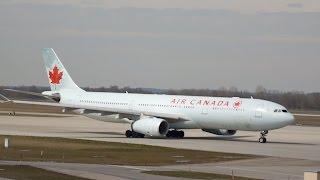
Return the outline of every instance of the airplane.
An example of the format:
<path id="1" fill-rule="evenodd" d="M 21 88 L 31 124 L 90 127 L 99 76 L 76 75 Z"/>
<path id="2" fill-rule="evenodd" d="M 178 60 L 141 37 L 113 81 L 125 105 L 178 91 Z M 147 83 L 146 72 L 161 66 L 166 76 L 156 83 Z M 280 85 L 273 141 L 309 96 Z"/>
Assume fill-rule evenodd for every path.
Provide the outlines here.
<path id="1" fill-rule="evenodd" d="M 55 102 L 52 103 L 25 101 L 12 101 L 7 98 L 7 102 L 62 107 L 64 112 L 71 111 L 84 116 L 97 120 L 115 123 L 127 123 L 131 124 L 131 128 L 125 132 L 126 137 L 137 138 L 149 137 L 160 138 L 183 138 L 185 135 L 183 129 L 201 129 L 205 132 L 211 133 L 217 135 L 234 135 L 238 130 L 243 131 L 260 131 L 259 143 L 267 143 L 266 137 L 269 131 L 287 126 L 294 122 L 294 116 L 283 106 L 279 104 L 265 100 L 250 98 L 238 98 L 190 96 L 168 95 L 121 93 L 93 92 L 86 92 L 77 85 L 74 82 L 64 66 L 52 48 L 43 48 L 42 54 L 51 90 L 38 93 L 7 89 L 5 90 L 15 92 L 42 96 Z"/>

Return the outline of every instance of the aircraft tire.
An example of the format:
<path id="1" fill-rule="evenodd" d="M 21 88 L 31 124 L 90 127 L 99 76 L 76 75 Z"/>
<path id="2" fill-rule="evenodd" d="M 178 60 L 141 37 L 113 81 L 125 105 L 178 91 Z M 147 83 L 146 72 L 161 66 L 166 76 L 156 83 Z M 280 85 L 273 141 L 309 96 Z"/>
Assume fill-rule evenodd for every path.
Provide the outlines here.
<path id="1" fill-rule="evenodd" d="M 183 138 L 185 134 L 184 131 L 178 131 L 178 133 L 179 137 L 178 135 L 179 138 Z"/>
<path id="2" fill-rule="evenodd" d="M 172 136 L 173 138 L 177 138 L 178 136 L 178 131 L 174 130 L 172 132 Z"/>
<path id="3" fill-rule="evenodd" d="M 132 131 L 132 138 L 143 138 L 146 136 L 143 134 Z"/>
<path id="4" fill-rule="evenodd" d="M 259 138 L 259 142 L 262 143 L 266 143 L 267 141 L 268 140 L 264 137 L 260 137 L 262 138 Z"/>
<path id="5" fill-rule="evenodd" d="M 183 138 L 184 136 L 184 131 L 170 130 L 172 131 L 169 131 L 166 135 L 167 138 Z"/>
<path id="6" fill-rule="evenodd" d="M 133 136 L 133 135 L 132 131 L 128 130 L 125 132 L 126 137 L 129 138 Z"/>
<path id="7" fill-rule="evenodd" d="M 168 133 L 166 135 L 167 138 L 171 138 L 173 134 L 172 131 L 168 131 Z"/>
<path id="8" fill-rule="evenodd" d="M 139 134 L 133 131 L 132 138 L 138 138 L 139 136 Z"/>

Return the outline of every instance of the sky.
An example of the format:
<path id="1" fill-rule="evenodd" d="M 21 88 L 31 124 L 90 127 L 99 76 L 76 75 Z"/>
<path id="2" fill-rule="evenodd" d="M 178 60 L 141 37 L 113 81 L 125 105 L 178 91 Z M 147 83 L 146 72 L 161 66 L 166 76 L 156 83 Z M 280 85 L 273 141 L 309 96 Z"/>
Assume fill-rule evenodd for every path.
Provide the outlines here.
<path id="1" fill-rule="evenodd" d="M 30 85 L 49 86 L 41 54 L 41 49 L 47 47 L 53 48 L 76 83 L 82 87 L 97 87 L 114 85 L 123 86 L 173 89 L 192 88 L 201 88 L 218 89 L 222 87 L 236 87 L 240 90 L 255 91 L 256 87 L 261 85 L 270 90 L 316 92 L 320 92 L 319 74 L 320 60 L 320 0 L 170 0 L 84 0 L 80 1 L 72 0 L 31 0 L 27 1 L 15 0 L 1 0 L 0 5 L 0 85 Z"/>

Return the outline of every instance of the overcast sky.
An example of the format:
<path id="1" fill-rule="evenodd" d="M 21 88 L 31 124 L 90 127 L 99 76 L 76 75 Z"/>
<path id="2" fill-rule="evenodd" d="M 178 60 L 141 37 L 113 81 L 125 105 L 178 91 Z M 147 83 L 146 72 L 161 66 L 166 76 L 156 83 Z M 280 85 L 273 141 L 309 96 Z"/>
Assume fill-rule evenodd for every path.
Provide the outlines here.
<path id="1" fill-rule="evenodd" d="M 78 86 L 90 86 L 95 87 L 115 85 L 122 86 L 160 88 L 204 88 L 217 89 L 222 86 L 227 87 L 235 86 L 242 90 L 254 91 L 258 85 L 262 85 L 268 89 L 290 91 L 320 92 L 320 0 L 314 0 L 162 0 L 85 0 L 79 1 L 71 0 L 67 1 L 31 0 L 27 1 L 13 0 L 1 0 L 0 5 L 0 85 L 34 85 L 49 86 L 41 54 L 41 47 L 53 47 Z"/>

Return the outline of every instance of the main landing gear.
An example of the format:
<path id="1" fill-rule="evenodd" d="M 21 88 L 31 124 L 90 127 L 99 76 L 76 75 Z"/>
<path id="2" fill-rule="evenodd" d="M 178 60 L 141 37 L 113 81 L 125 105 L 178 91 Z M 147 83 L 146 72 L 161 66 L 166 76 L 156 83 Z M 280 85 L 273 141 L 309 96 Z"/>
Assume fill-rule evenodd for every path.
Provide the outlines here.
<path id="1" fill-rule="evenodd" d="M 267 141 L 266 137 L 268 133 L 267 129 L 266 131 L 261 131 L 260 135 L 261 133 L 261 135 L 259 139 L 259 142 L 262 143 L 266 143 Z"/>
<path id="2" fill-rule="evenodd" d="M 184 136 L 184 131 L 172 130 L 170 130 L 166 135 L 166 137 L 171 138 L 183 138 Z M 134 131 L 130 130 L 127 130 L 125 133 L 126 137 L 129 138 L 144 138 L 145 136 L 144 134 L 138 133 Z"/>
<path id="3" fill-rule="evenodd" d="M 128 129 L 125 133 L 126 137 L 131 138 L 143 138 L 146 136 L 143 134 L 139 133 L 129 130 Z"/>
<path id="4" fill-rule="evenodd" d="M 166 137 L 173 138 L 183 138 L 184 136 L 184 131 L 170 130 L 166 135 Z"/>

